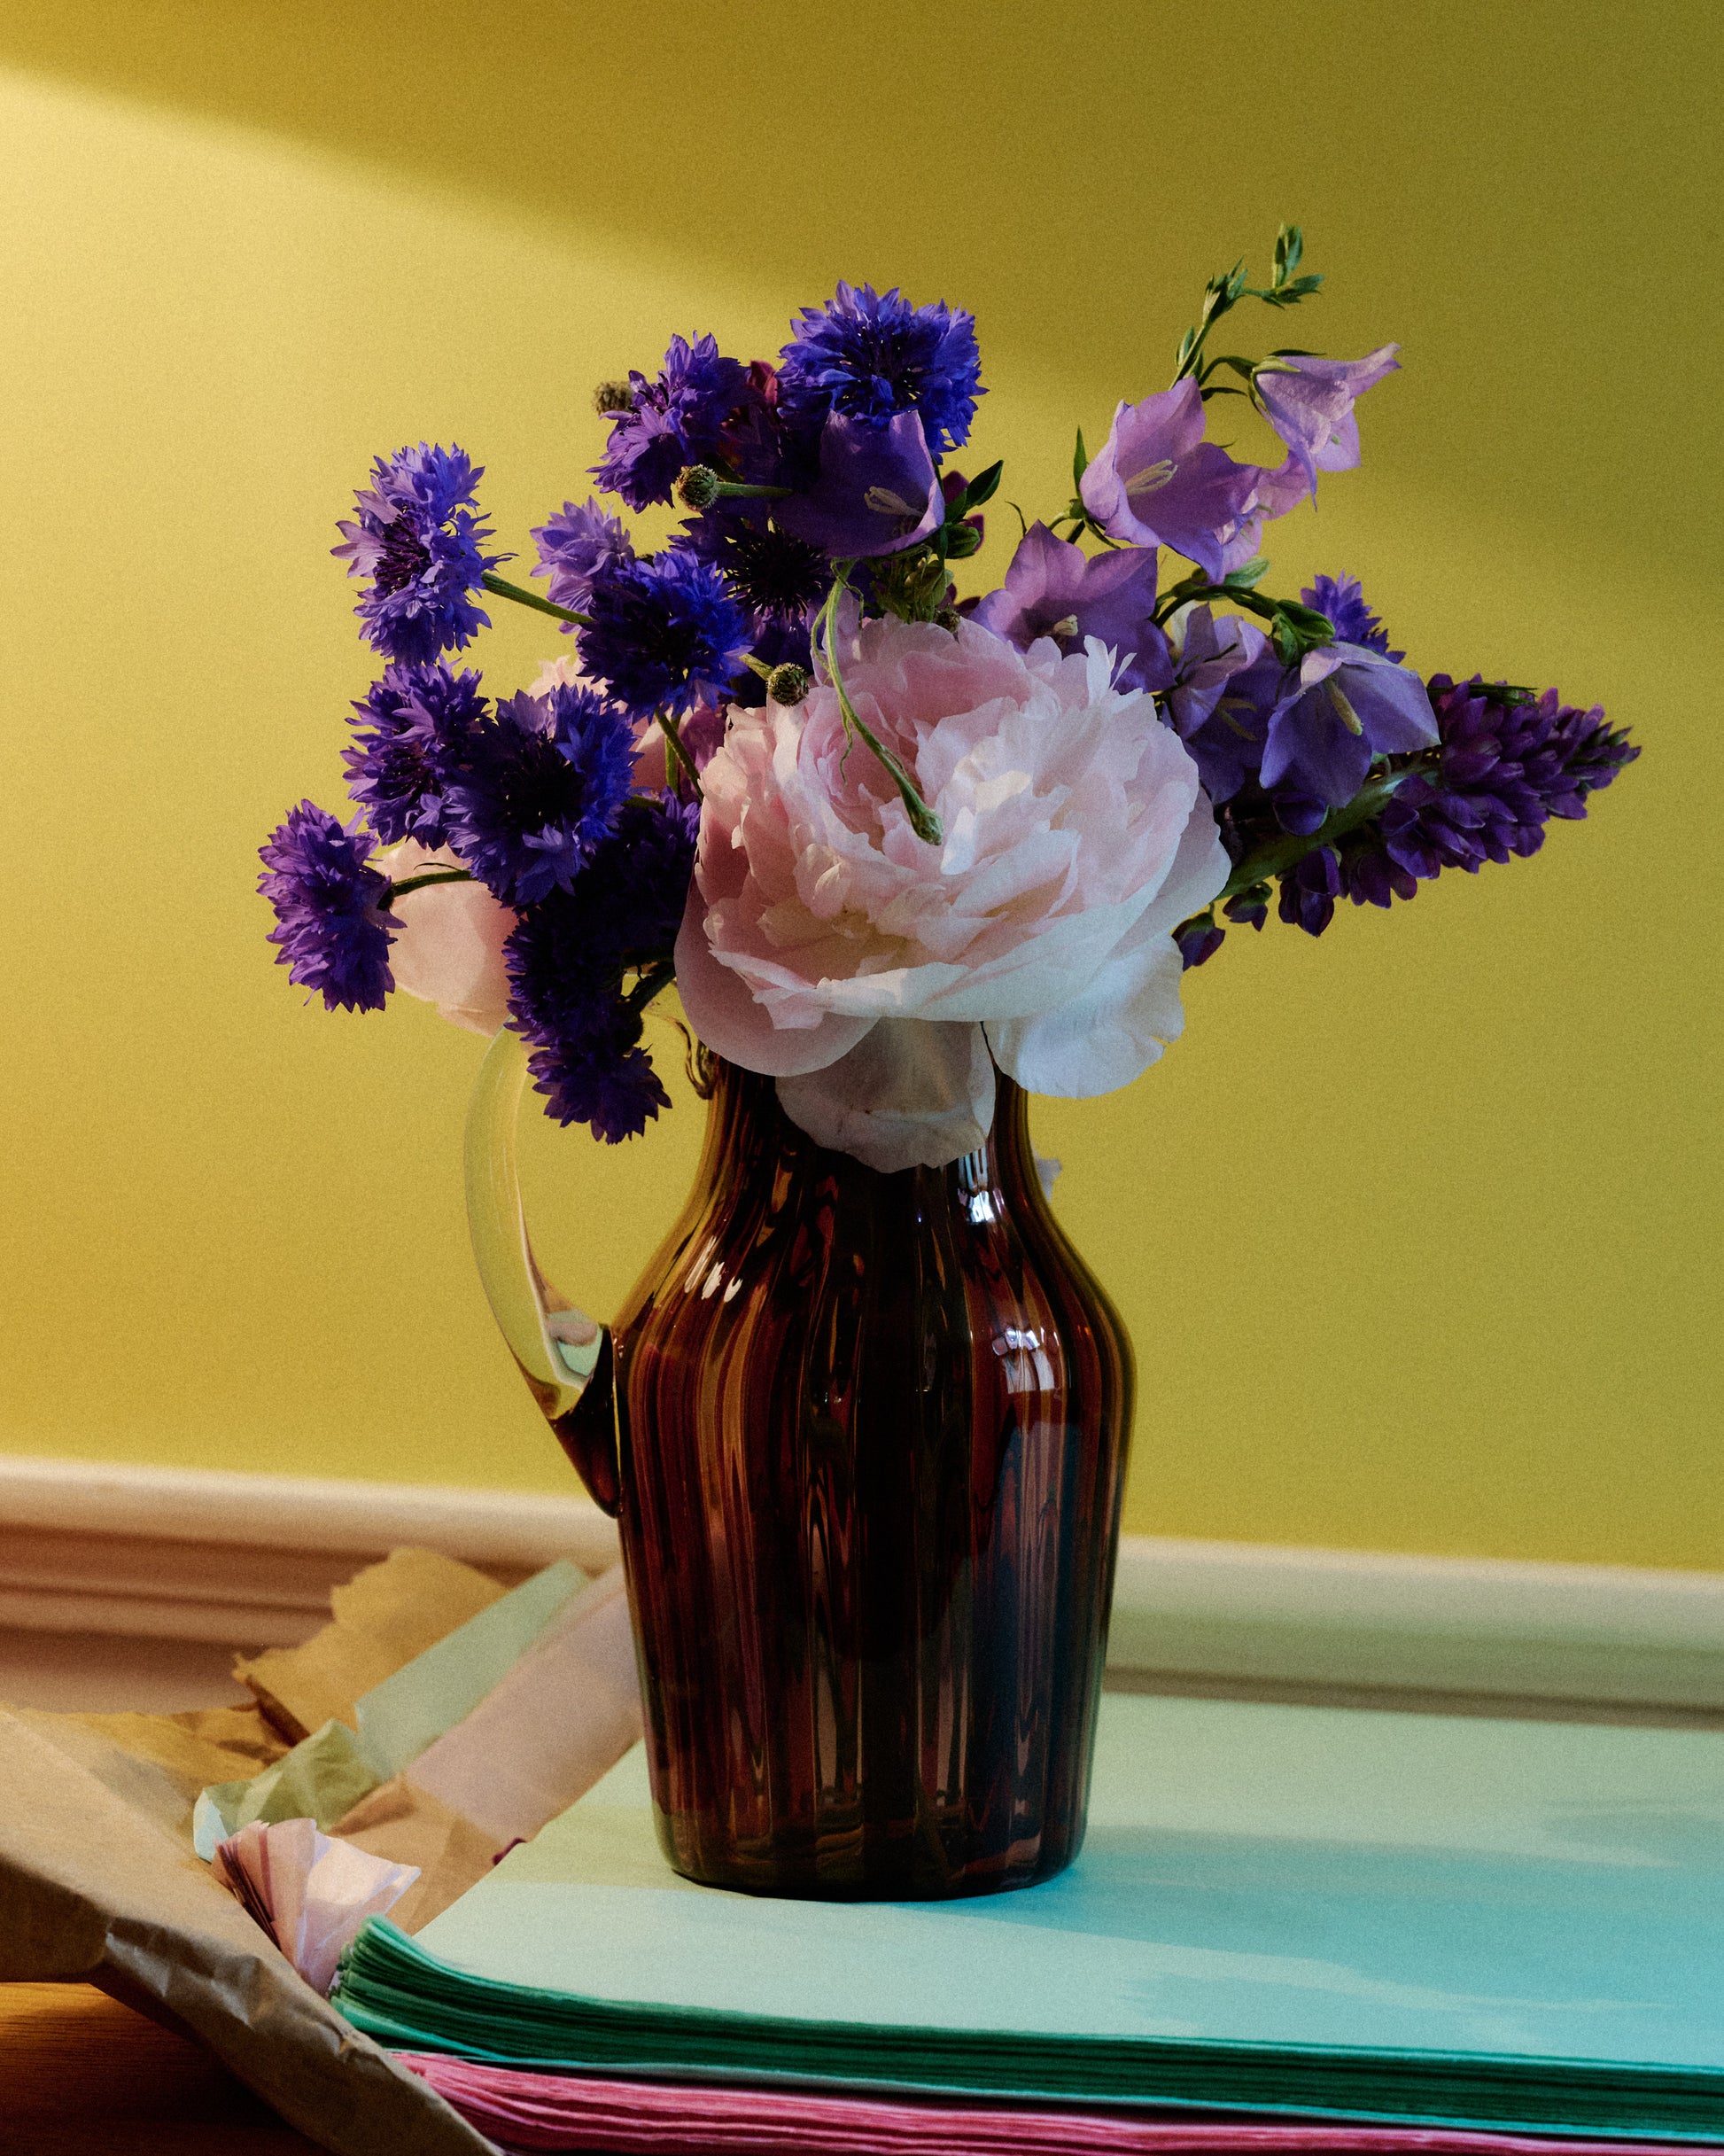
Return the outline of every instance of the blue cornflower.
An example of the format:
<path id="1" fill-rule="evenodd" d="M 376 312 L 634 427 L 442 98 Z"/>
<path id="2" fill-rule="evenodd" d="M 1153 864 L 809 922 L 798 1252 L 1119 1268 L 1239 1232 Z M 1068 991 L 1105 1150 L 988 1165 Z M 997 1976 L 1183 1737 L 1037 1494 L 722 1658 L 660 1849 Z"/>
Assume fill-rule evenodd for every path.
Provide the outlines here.
<path id="1" fill-rule="evenodd" d="M 455 673 L 444 661 L 431 665 L 392 664 L 353 708 L 357 718 L 353 744 L 343 751 L 351 798 L 365 812 L 373 832 L 387 844 L 411 838 L 433 850 L 447 843 L 443 774 L 462 754 L 473 728 L 485 718 L 487 708 L 476 673 Z"/>
<path id="2" fill-rule="evenodd" d="M 380 1009 L 394 984 L 388 956 L 392 930 L 380 910 L 391 890 L 387 878 L 368 864 L 374 841 L 357 823 L 346 828 L 332 813 L 306 800 L 294 809 L 259 851 L 265 869 L 258 886 L 276 911 L 277 924 L 267 939 L 279 946 L 276 963 L 289 966 L 291 981 L 319 992 L 329 1008 Z"/>
<path id="3" fill-rule="evenodd" d="M 531 534 L 538 546 L 539 562 L 532 575 L 548 578 L 548 596 L 554 603 L 577 611 L 582 610 L 596 577 L 612 566 L 632 563 L 635 557 L 631 540 L 620 519 L 604 510 L 594 498 L 580 507 L 570 502 Z M 565 634 L 574 625 L 563 624 Z"/>
<path id="4" fill-rule="evenodd" d="M 720 702 L 750 646 L 753 627 L 747 613 L 728 591 L 718 571 L 679 544 L 655 557 L 610 571 L 595 580 L 586 608 L 591 625 L 579 633 L 579 654 L 585 673 L 603 684 L 617 704 L 639 719 L 663 709 L 679 716 L 701 702 Z"/>
<path id="5" fill-rule="evenodd" d="M 461 450 L 422 444 L 375 460 L 372 487 L 356 494 L 357 518 L 338 523 L 345 541 L 331 552 L 348 561 L 348 574 L 371 581 L 356 610 L 372 647 L 396 660 L 430 662 L 448 648 L 462 649 L 490 619 L 470 600 L 485 573 L 507 557 L 481 551 L 493 533 L 476 513 L 475 485 L 483 473 Z"/>
<path id="6" fill-rule="evenodd" d="M 811 608 L 825 600 L 833 575 L 827 557 L 816 546 L 780 530 L 769 522 L 763 502 L 744 500 L 721 500 L 683 526 L 678 546 L 718 568 L 734 598 L 762 621 L 786 625 L 803 622 Z"/>
<path id="7" fill-rule="evenodd" d="M 593 470 L 603 488 L 618 494 L 633 510 L 671 501 L 673 484 L 684 466 L 726 461 L 726 424 L 748 391 L 749 371 L 742 363 L 719 354 L 714 338 L 707 334 L 692 344 L 673 336 L 659 375 L 652 382 L 636 370 L 630 374 L 631 408 L 612 416 L 612 430 L 603 458 Z"/>
<path id="8" fill-rule="evenodd" d="M 572 885 L 525 909 L 505 946 L 514 1026 L 535 1049 L 529 1064 L 551 1113 L 562 1123 L 584 1122 L 610 1143 L 637 1133 L 669 1101 L 641 1041 L 641 1014 L 622 992 L 625 974 L 669 964 L 684 911 L 698 830 L 698 806 L 667 795 L 633 797 L 624 806 L 616 829 Z"/>
<path id="9" fill-rule="evenodd" d="M 557 684 L 542 699 L 524 695 L 499 703 L 492 721 L 471 728 L 458 758 L 445 766 L 446 826 L 450 844 L 497 898 L 511 907 L 531 904 L 573 883 L 612 828 L 631 789 L 634 731 L 626 716 L 583 685 Z"/>
<path id="10" fill-rule="evenodd" d="M 835 298 L 823 307 L 804 309 L 793 324 L 795 334 L 780 356 L 780 401 L 793 416 L 834 410 L 874 424 L 883 424 L 899 412 L 914 409 L 920 416 L 928 448 L 936 457 L 966 441 L 979 394 L 980 359 L 973 315 L 941 302 L 914 308 L 895 287 L 883 294 L 841 282 Z"/>
<path id="11" fill-rule="evenodd" d="M 1302 603 L 1326 616 L 1333 626 L 1335 641 L 1363 646 L 1399 664 L 1405 657 L 1404 651 L 1390 650 L 1386 628 L 1364 598 L 1359 580 L 1344 574 L 1337 579 L 1319 574 L 1312 586 L 1301 591 Z"/>

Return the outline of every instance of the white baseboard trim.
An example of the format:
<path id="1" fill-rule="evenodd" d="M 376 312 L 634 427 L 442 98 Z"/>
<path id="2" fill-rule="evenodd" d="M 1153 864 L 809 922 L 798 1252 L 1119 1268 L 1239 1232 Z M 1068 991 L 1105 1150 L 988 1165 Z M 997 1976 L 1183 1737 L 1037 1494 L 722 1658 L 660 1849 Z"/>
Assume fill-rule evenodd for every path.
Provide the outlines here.
<path id="1" fill-rule="evenodd" d="M 1108 1662 L 1117 1678 L 1187 1688 L 1339 1688 L 1724 1713 L 1724 1574 L 1430 1557 L 1130 1537 L 1122 1542 Z M 585 1498 L 0 1457 L 0 1629 L 221 1643 L 244 1648 L 298 1642 L 327 1619 L 329 1588 L 403 1543 L 433 1547 L 512 1581 L 563 1554 L 595 1571 L 616 1559 L 615 1526 Z"/>

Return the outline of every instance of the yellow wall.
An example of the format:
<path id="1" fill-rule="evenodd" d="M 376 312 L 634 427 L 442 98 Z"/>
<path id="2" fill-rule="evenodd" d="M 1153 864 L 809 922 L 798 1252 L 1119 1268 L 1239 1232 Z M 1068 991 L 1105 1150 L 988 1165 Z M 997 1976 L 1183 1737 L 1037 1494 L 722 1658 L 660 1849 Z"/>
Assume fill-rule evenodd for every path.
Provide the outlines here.
<path id="1" fill-rule="evenodd" d="M 601 439 L 590 385 L 707 326 L 743 355 L 776 349 L 788 312 L 847 274 L 975 307 L 990 382 L 975 454 L 1008 457 L 1007 495 L 1039 509 L 1062 502 L 1072 428 L 1161 385 L 1203 277 L 1297 217 L 1331 291 L 1290 338 L 1347 356 L 1398 337 L 1407 368 L 1365 407 L 1366 466 L 1273 533 L 1278 588 L 1319 567 L 1358 571 L 1417 662 L 1558 683 L 1635 727 L 1644 760 L 1534 862 L 1447 880 L 1390 918 L 1349 912 L 1320 946 L 1271 926 L 1189 981 L 1187 1039 L 1129 1094 L 1039 1111 L 1040 1142 L 1066 1157 L 1060 1206 L 1134 1323 L 1144 1385 L 1130 1524 L 1192 1535 L 1700 1567 L 1724 1565 L 1718 1441 L 1717 493 L 1716 172 L 1707 170 L 1710 8 L 1519 0 L 1292 0 L 1263 11 L 1113 4 L 485 6 L 74 4 L 0 19 L 0 346 L 6 490 L 0 1444 L 17 1451 L 556 1490 L 568 1475 L 496 1343 L 462 1244 L 455 1142 L 478 1043 L 414 1005 L 368 1020 L 306 1010 L 265 950 L 254 847 L 302 791 L 336 800 L 344 705 L 368 681 L 330 529 L 372 452 L 422 435 L 469 447 L 507 542 L 583 482 Z M 535 1127 L 529 1160 L 552 1265 L 603 1309 L 618 1296 L 688 1174 L 699 1118 L 686 1111 L 620 1154 Z M 555 645 L 516 615 L 483 656 L 505 688 Z"/>

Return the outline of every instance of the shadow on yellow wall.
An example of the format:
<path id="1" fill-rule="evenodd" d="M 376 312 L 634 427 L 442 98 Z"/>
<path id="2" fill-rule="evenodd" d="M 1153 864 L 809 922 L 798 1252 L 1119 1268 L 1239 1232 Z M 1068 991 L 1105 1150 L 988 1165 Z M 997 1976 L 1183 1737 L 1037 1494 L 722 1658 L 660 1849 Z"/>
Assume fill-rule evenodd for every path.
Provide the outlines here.
<path id="1" fill-rule="evenodd" d="M 1202 278 L 1298 217 L 1331 287 L 1294 339 L 1347 355 L 1399 337 L 1407 369 L 1365 409 L 1365 464 L 1274 533 L 1278 586 L 1323 568 L 1357 572 L 1416 663 L 1558 683 L 1636 728 L 1644 760 L 1536 863 L 1447 880 L 1390 918 L 1348 912 L 1319 946 L 1273 927 L 1188 982 L 1188 1037 L 1130 1094 L 1038 1110 L 1039 1142 L 1067 1159 L 1060 1208 L 1134 1325 L 1144 1380 L 1130 1523 L 1169 1533 L 1685 1565 L 1724 1563 L 1717 1478 L 1718 963 L 1703 891 L 1718 736 L 1705 695 L 1715 405 L 1701 391 L 1719 309 L 1702 262 L 1710 12 L 1532 5 L 1285 6 L 1266 20 L 1159 7 L 547 7 L 517 13 L 421 4 L 89 6 L 0 28 L 0 145 L 8 199 L 0 363 L 12 419 L 7 981 L 1 1436 L 12 1449 L 557 1488 L 566 1475 L 493 1338 L 462 1246 L 454 1145 L 478 1044 L 413 1006 L 367 1023 L 309 1013 L 267 962 L 253 848 L 291 799 L 337 799 L 342 712 L 369 676 L 328 543 L 370 453 L 424 434 L 471 448 L 506 544 L 585 482 L 602 437 L 590 385 L 705 327 L 745 355 L 776 349 L 788 313 L 850 275 L 974 307 L 991 385 L 975 444 L 1032 515 L 1062 502 L 1073 429 L 1162 384 Z M 529 1147 L 552 1262 L 615 1301 L 687 1176 L 698 1118 L 689 1107 L 616 1154 L 540 1128 Z M 518 686 L 549 647 L 517 617 L 479 650 L 496 685 Z M 1006 516 L 981 566 L 1004 567 Z"/>

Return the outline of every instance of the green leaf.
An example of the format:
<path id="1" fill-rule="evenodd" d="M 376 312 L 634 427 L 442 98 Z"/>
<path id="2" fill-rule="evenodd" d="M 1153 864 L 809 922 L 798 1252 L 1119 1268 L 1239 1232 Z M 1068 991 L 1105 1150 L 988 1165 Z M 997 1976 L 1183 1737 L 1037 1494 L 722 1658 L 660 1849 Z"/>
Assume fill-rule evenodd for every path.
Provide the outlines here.
<path id="1" fill-rule="evenodd" d="M 1224 587 L 1234 589 L 1250 589 L 1261 581 L 1270 566 L 1269 557 L 1260 556 L 1236 569 L 1227 572 L 1223 580 Z"/>
<path id="2" fill-rule="evenodd" d="M 1074 486 L 1079 486 L 1089 461 L 1082 429 L 1078 427 L 1076 436 L 1073 468 Z M 1182 345 L 1181 356 L 1182 364 L 1187 354 L 1192 332 L 1187 331 L 1185 343 Z"/>
<path id="3" fill-rule="evenodd" d="M 992 497 L 999 486 L 1003 471 L 1003 460 L 997 462 L 968 483 L 959 501 L 948 513 L 948 521 L 956 521 L 968 511 L 983 504 Z"/>
<path id="4" fill-rule="evenodd" d="M 1279 286 L 1286 283 L 1296 272 L 1302 255 L 1302 231 L 1299 226 L 1283 223 L 1279 230 L 1275 245 L 1275 284 Z"/>

